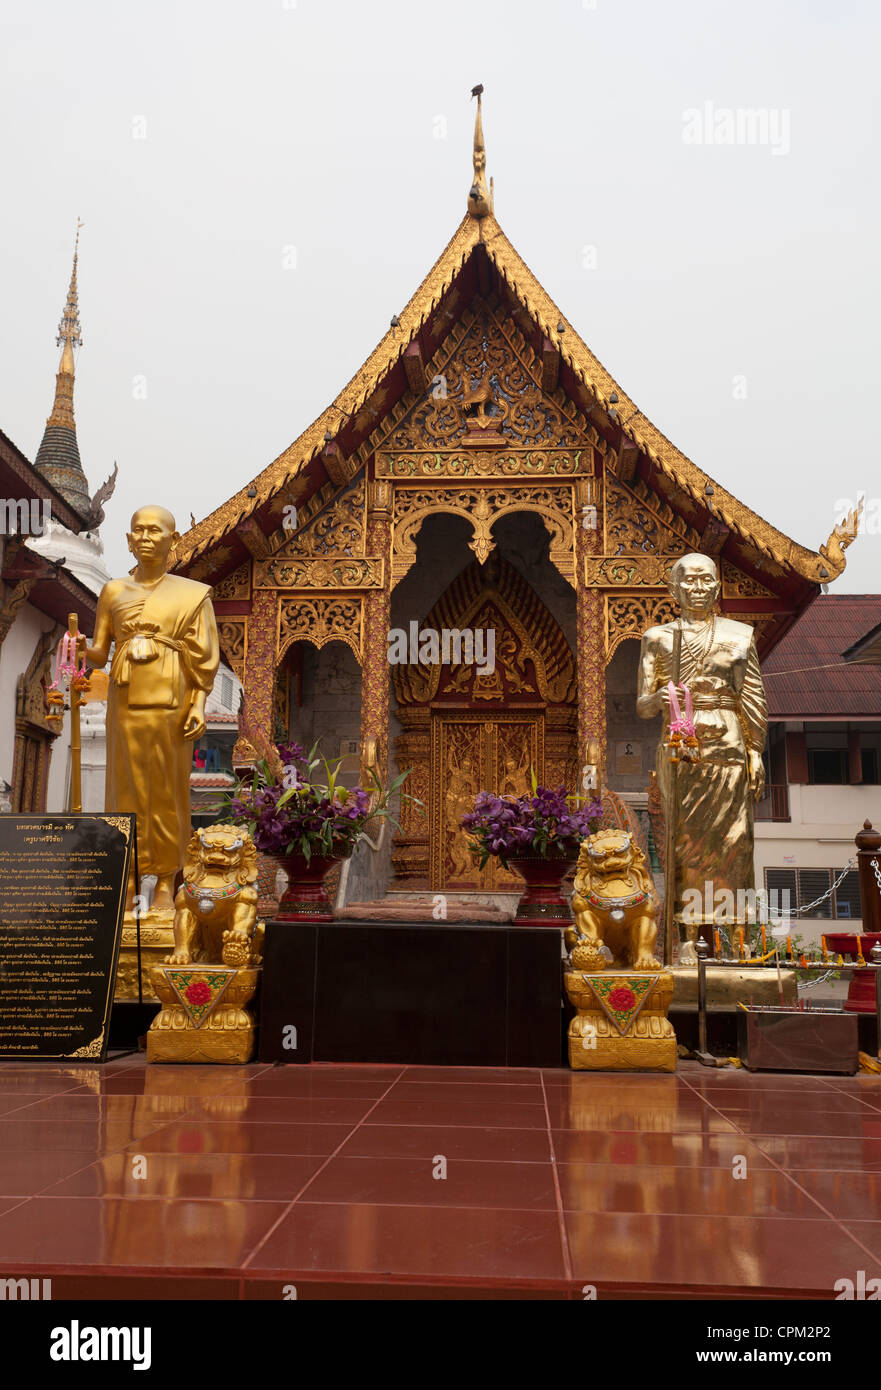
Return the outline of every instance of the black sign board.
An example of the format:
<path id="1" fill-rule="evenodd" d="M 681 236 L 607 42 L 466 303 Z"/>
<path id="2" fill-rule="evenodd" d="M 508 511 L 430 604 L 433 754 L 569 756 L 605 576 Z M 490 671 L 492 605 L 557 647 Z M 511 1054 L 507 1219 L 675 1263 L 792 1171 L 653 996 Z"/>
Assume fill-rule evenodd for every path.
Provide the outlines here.
<path id="1" fill-rule="evenodd" d="M 134 815 L 72 813 L 65 815 L 0 815 L 0 1061 L 60 1059 L 105 1060 L 108 1042 L 109 1022 L 125 902 L 125 893 L 135 834 Z"/>

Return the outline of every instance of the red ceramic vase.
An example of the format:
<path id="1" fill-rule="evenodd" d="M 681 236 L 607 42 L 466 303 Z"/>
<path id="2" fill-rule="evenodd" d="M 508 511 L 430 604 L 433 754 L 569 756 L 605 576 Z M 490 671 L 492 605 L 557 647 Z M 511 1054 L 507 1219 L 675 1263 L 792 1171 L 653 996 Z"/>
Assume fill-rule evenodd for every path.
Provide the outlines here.
<path id="1" fill-rule="evenodd" d="M 513 925 L 532 927 L 550 925 L 561 927 L 571 922 L 571 911 L 562 891 L 563 880 L 577 862 L 577 856 L 556 855 L 550 857 L 522 855 L 508 857 L 508 866 L 524 878 L 526 886 L 520 898 Z"/>
<path id="2" fill-rule="evenodd" d="M 288 884 L 279 902 L 275 920 L 325 922 L 333 922 L 332 905 L 324 886 L 324 879 L 330 869 L 337 861 L 337 856 L 325 857 L 314 853 L 308 862 L 303 855 L 276 856 L 278 862 L 288 875 Z"/>

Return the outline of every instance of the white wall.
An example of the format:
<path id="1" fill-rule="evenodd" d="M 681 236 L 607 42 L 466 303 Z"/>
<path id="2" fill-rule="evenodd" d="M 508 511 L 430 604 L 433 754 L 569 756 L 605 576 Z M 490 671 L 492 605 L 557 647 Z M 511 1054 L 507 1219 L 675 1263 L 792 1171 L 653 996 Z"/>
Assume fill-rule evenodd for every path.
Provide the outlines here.
<path id="1" fill-rule="evenodd" d="M 789 784 L 790 822 L 757 822 L 755 828 L 756 887 L 764 886 L 764 868 L 828 868 L 840 872 L 856 852 L 854 837 L 867 818 L 876 826 L 881 826 L 881 785 L 807 785 Z M 835 924 L 827 919 L 804 919 L 799 929 L 807 940 L 818 939 L 824 932 L 836 930 Z M 859 918 L 839 923 L 839 930 L 859 930 Z"/>
<path id="2" fill-rule="evenodd" d="M 82 805 L 84 812 L 103 812 L 105 807 L 106 745 L 106 702 L 95 702 L 83 706 L 81 714 L 81 771 Z"/>

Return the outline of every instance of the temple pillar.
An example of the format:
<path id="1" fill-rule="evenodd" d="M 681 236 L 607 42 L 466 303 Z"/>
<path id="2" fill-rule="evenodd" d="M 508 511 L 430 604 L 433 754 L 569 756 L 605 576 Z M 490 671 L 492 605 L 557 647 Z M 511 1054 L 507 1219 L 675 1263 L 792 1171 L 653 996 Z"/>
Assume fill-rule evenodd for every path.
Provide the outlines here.
<path id="1" fill-rule="evenodd" d="M 363 758 L 371 737 L 376 739 L 376 772 L 384 782 L 388 775 L 389 735 L 389 688 L 388 637 L 390 618 L 391 567 L 390 563 L 392 486 L 385 480 L 373 480 L 368 485 L 366 554 L 383 558 L 383 588 L 369 590 L 365 595 L 362 640 L 361 752 Z"/>
<path id="2" fill-rule="evenodd" d="M 577 657 L 579 782 L 581 791 L 581 769 L 587 761 L 588 739 L 599 739 L 601 765 L 606 764 L 606 668 L 604 598 L 604 590 L 585 584 L 585 557 L 603 553 L 602 502 L 599 477 L 587 477 L 578 482 L 578 508 L 579 522 L 576 531 Z"/>
<path id="3" fill-rule="evenodd" d="M 274 700 L 278 628 L 279 594 L 275 589 L 258 590 L 253 593 L 247 633 L 247 653 L 242 676 L 244 691 L 243 717 L 240 721 L 240 734 L 233 753 L 233 763 L 237 768 L 252 765 L 261 755 L 244 731 L 251 730 L 261 739 L 274 744 Z"/>

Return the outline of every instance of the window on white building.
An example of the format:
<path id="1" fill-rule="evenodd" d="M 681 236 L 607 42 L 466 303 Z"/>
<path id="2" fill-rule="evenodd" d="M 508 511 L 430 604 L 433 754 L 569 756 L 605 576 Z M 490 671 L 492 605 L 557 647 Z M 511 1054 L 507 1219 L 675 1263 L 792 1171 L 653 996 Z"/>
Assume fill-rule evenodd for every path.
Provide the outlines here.
<path id="1" fill-rule="evenodd" d="M 817 785 L 842 785 L 848 783 L 847 768 L 847 754 L 845 749 L 820 749 L 808 748 L 809 779 L 811 783 Z"/>
<path id="2" fill-rule="evenodd" d="M 841 920 L 861 918 L 861 908 L 858 872 L 852 869 L 831 895 L 824 897 L 840 870 L 817 868 L 766 868 L 764 874 L 767 894 L 788 892 L 791 911 L 802 909 L 813 902 L 815 906 L 800 914 L 806 919 L 834 919 Z M 815 902 L 819 898 L 824 898 L 820 903 Z"/>

